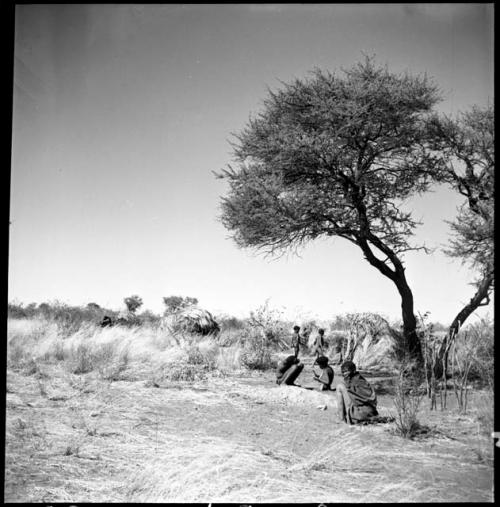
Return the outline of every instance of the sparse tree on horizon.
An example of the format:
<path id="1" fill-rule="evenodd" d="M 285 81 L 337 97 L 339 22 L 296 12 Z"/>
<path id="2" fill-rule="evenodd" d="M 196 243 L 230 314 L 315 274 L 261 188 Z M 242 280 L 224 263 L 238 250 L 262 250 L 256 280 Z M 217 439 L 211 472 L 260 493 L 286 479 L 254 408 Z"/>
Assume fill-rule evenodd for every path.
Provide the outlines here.
<path id="1" fill-rule="evenodd" d="M 177 296 L 170 296 L 168 297 L 163 297 L 163 302 L 166 307 L 165 313 L 174 313 L 187 307 L 197 305 L 199 300 L 197 298 Z"/>
<path id="2" fill-rule="evenodd" d="M 309 79 L 297 79 L 274 92 L 269 90 L 262 112 L 249 120 L 245 128 L 236 135 L 237 142 L 233 144 L 237 169 L 230 167 L 216 175 L 229 183 L 229 195 L 222 199 L 221 223 L 231 232 L 238 246 L 252 248 L 270 255 L 293 251 L 319 236 L 341 237 L 359 247 L 365 259 L 383 275 L 392 281 L 400 295 L 403 326 L 402 345 L 412 357 L 421 361 L 422 353 L 417 333 L 413 295 L 405 273 L 404 252 L 425 249 L 425 245 L 412 245 L 409 241 L 418 222 L 402 207 L 405 200 L 427 190 L 433 182 L 431 175 L 441 162 L 432 151 L 426 148 L 427 130 L 426 120 L 439 100 L 438 88 L 425 76 L 398 75 L 375 65 L 372 59 L 367 59 L 344 72 L 344 77 L 316 69 Z"/>
<path id="3" fill-rule="evenodd" d="M 124 298 L 124 302 L 126 306 L 128 311 L 133 314 L 143 305 L 143 301 L 142 298 L 137 295 L 132 295 L 132 296 Z"/>

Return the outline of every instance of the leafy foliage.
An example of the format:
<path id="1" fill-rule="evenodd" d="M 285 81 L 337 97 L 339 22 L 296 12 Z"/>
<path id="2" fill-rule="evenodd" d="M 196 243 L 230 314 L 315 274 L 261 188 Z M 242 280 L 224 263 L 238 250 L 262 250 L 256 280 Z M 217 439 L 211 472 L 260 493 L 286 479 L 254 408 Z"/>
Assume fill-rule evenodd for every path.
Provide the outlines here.
<path id="1" fill-rule="evenodd" d="M 182 310 L 190 306 L 198 305 L 198 300 L 197 298 L 177 296 L 170 296 L 168 297 L 164 297 L 163 301 L 166 307 L 165 313 L 174 313 L 178 311 Z"/>
<path id="2" fill-rule="evenodd" d="M 243 349 L 240 357 L 240 361 L 242 365 L 249 369 L 263 370 L 272 369 L 277 367 L 277 362 L 272 356 L 274 346 L 272 342 L 258 330 L 254 328 L 255 329 L 250 329 L 245 338 Z"/>
<path id="3" fill-rule="evenodd" d="M 135 314 L 136 311 L 143 305 L 143 301 L 142 298 L 137 295 L 134 295 L 124 298 L 124 302 L 129 312 Z"/>
<path id="4" fill-rule="evenodd" d="M 463 114 L 455 121 L 448 118 L 434 117 L 430 123 L 434 137 L 434 146 L 448 162 L 439 176 L 450 184 L 462 195 L 466 197 L 466 201 L 459 209 L 457 218 L 451 225 L 453 236 L 446 254 L 458 258 L 485 273 L 493 270 L 494 239 L 494 113 L 491 105 L 485 108 L 473 107 L 470 111 Z"/>
<path id="5" fill-rule="evenodd" d="M 286 342 L 286 337 L 287 333 L 283 316 L 281 311 L 271 308 L 269 304 L 269 300 L 266 300 L 264 304 L 258 307 L 255 311 L 251 311 L 247 323 L 254 334 L 260 336 L 265 346 L 283 346 Z"/>
<path id="6" fill-rule="evenodd" d="M 442 158 L 428 147 L 428 121 L 433 107 L 439 99 L 438 88 L 425 76 L 397 75 L 375 65 L 371 58 L 344 71 L 344 78 L 317 69 L 309 79 L 297 79 L 276 91 L 269 91 L 263 110 L 237 134 L 233 152 L 238 168 L 230 167 L 217 175 L 229 182 L 229 195 L 223 199 L 221 220 L 240 247 L 250 247 L 271 255 L 293 251 L 319 236 L 336 236 L 346 239 L 359 247 L 367 261 L 395 284 L 402 299 L 403 335 L 406 345 L 416 357 L 422 355 L 416 335 L 416 321 L 413 309 L 413 296 L 406 280 L 402 254 L 408 250 L 425 249 L 425 245 L 412 245 L 409 240 L 418 223 L 403 206 L 405 200 L 428 189 L 443 163 Z"/>
<path id="7" fill-rule="evenodd" d="M 445 117 L 435 116 L 430 119 L 429 132 L 432 147 L 443 156 L 444 165 L 436 173 L 436 179 L 446 182 L 466 198 L 466 202 L 459 208 L 456 220 L 450 223 L 452 231 L 452 238 L 446 251 L 449 256 L 461 259 L 464 264 L 469 264 L 479 275 L 475 281 L 475 292 L 471 299 L 458 312 L 450 325 L 448 335 L 443 340 L 440 351 L 440 356 L 446 359 L 450 347 L 463 324 L 478 307 L 488 305 L 494 286 L 494 116 L 493 107 L 490 105 L 484 108 L 474 107 L 455 120 Z"/>
<path id="8" fill-rule="evenodd" d="M 398 76 L 376 67 L 370 59 L 345 72 L 345 79 L 317 69 L 311 79 L 296 80 L 276 92 L 270 92 L 264 103 L 264 110 L 238 134 L 234 152 L 240 171 L 230 168 L 219 175 L 229 181 L 230 195 L 222 201 L 222 223 L 233 232 L 237 245 L 262 249 L 270 253 L 298 246 L 321 235 L 344 237 L 368 251 L 370 244 L 386 253 L 399 253 L 412 248 L 406 241 L 416 224 L 411 215 L 400 207 L 401 200 L 427 189 L 429 167 L 438 161 L 422 147 L 426 134 L 424 118 L 438 99 L 436 87 L 425 77 Z"/>

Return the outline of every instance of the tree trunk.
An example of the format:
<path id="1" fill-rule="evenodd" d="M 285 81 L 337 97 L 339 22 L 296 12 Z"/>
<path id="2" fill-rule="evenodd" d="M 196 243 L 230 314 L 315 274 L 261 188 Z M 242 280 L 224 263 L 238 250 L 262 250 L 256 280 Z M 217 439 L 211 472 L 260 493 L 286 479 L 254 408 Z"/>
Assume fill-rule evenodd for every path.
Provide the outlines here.
<path id="1" fill-rule="evenodd" d="M 386 264 L 374 255 L 365 238 L 358 238 L 357 244 L 359 245 L 365 255 L 367 261 L 395 284 L 401 297 L 401 303 L 403 326 L 403 342 L 404 352 L 408 354 L 409 358 L 416 360 L 418 363 L 423 364 L 423 357 L 420 342 L 416 331 L 417 323 L 414 313 L 414 303 L 412 291 L 408 285 L 405 275 L 405 269 L 401 261 L 393 251 L 385 245 L 376 237 L 371 235 L 370 240 L 377 248 L 386 254 L 394 266 L 394 270 L 389 268 Z"/>
<path id="2" fill-rule="evenodd" d="M 421 346 L 417 331 L 417 323 L 414 312 L 414 304 L 413 295 L 406 281 L 404 273 L 397 273 L 396 277 L 394 281 L 401 296 L 401 302 L 403 326 L 403 335 L 405 343 L 405 348 L 408 352 L 410 358 L 415 360 L 419 363 L 423 364 L 423 358 Z"/>
<path id="3" fill-rule="evenodd" d="M 484 306 L 483 302 L 486 298 L 486 304 L 489 304 L 489 294 L 493 285 L 494 277 L 494 272 L 488 272 L 479 285 L 475 294 L 468 303 L 461 309 L 452 322 L 445 337 L 442 342 L 438 353 L 438 360 L 436 363 L 436 372 L 437 376 L 441 376 L 443 373 L 443 365 L 444 367 L 444 373 L 446 376 L 448 352 L 456 336 L 466 320 L 479 306 Z"/>

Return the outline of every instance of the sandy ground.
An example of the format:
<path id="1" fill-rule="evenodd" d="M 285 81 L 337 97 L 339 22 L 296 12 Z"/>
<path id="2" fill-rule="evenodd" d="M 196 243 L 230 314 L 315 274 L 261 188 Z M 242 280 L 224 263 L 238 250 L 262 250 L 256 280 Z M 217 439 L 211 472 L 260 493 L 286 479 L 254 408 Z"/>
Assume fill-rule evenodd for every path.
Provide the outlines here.
<path id="1" fill-rule="evenodd" d="M 445 413 L 422 410 L 426 424 L 440 429 L 413 442 L 393 435 L 393 423 L 352 427 L 337 422 L 335 394 L 275 385 L 273 372 L 209 378 L 195 383 L 161 381 L 156 388 L 143 380 L 105 382 L 93 374 L 71 375 L 58 365 L 44 365 L 39 373 L 31 375 L 9 369 L 7 379 L 5 502 L 249 502 L 492 501 L 493 442 L 481 432 L 474 416 L 459 416 L 452 410 Z M 383 416 L 394 412 L 390 395 L 380 394 L 379 411 Z M 311 384 L 305 371 L 298 381 Z M 371 379 L 382 391 L 383 379 Z"/>

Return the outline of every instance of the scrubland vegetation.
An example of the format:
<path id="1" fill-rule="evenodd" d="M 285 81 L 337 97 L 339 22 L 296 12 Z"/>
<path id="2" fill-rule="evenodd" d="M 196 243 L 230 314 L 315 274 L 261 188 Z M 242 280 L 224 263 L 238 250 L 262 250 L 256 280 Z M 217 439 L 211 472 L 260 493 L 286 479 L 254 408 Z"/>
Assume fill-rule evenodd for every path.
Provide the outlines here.
<path id="1" fill-rule="evenodd" d="M 172 334 L 163 328 L 161 318 L 149 312 L 138 314 L 134 325 L 99 326 L 102 315 L 111 313 L 95 305 L 79 308 L 53 303 L 37 306 L 9 305 L 7 361 L 7 390 L 5 500 L 17 502 L 147 501 L 154 502 L 193 501 L 359 502 L 374 501 L 492 501 L 493 439 L 493 325 L 486 320 L 465 328 L 456 339 L 450 358 L 448 389 L 437 380 L 431 390 L 429 377 L 397 359 L 395 341 L 388 330 L 398 326 L 372 314 L 342 315 L 329 322 L 307 321 L 305 333 L 310 346 L 319 326 L 324 327 L 331 349 L 338 342 L 373 384 L 379 396 L 379 413 L 392 418 L 388 424 L 351 427 L 337 422 L 335 394 L 274 385 L 274 369 L 278 360 L 291 352 L 286 343 L 292 325 L 266 303 L 245 319 L 217 315 L 221 330 L 216 336 L 201 336 L 185 333 Z M 421 336 L 431 362 L 435 331 L 429 325 Z M 306 365 L 302 381 L 307 381 L 312 363 L 307 344 L 300 356 Z"/>

